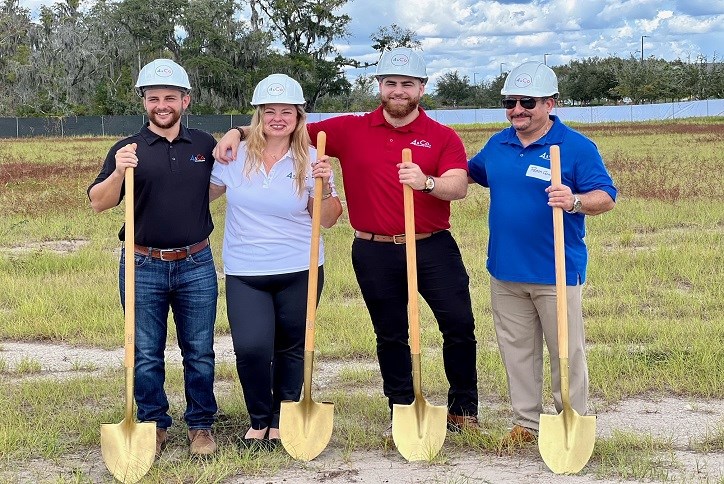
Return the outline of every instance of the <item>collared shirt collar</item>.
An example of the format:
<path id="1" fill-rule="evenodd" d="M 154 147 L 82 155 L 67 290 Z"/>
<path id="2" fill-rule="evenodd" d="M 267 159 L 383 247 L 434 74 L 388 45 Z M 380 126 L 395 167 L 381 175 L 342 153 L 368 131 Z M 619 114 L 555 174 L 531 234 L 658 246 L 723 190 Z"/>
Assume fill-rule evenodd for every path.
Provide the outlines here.
<path id="1" fill-rule="evenodd" d="M 371 112 L 371 126 L 387 126 L 392 129 L 410 132 L 423 132 L 425 131 L 424 127 L 427 121 L 428 117 L 423 108 L 418 105 L 419 114 L 411 123 L 398 127 L 394 127 L 388 123 L 383 114 L 383 107 L 381 104 L 376 110 Z"/>
<path id="2" fill-rule="evenodd" d="M 150 122 L 146 122 L 140 132 L 141 137 L 146 141 L 148 145 L 151 145 L 157 141 L 162 138 L 164 139 L 166 138 L 155 133 L 149 129 Z M 192 142 L 191 135 L 187 127 L 182 124 L 180 124 L 178 137 L 173 141 L 182 141 L 190 143 Z"/>

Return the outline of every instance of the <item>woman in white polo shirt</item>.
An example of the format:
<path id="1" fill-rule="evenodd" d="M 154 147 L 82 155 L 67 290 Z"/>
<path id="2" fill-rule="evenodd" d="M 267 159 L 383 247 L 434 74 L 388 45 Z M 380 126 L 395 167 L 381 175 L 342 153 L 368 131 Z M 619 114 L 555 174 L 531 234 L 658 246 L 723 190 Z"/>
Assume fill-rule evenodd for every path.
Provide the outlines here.
<path id="1" fill-rule="evenodd" d="M 311 146 L 307 131 L 302 88 L 297 81 L 283 74 L 273 74 L 259 82 L 254 91 L 251 104 L 256 107 L 247 138 L 239 147 L 236 159 L 227 165 L 216 162 L 211 175 L 210 193 L 212 201 L 226 192 L 227 205 L 222 256 L 226 278 L 226 294 L 227 310 L 236 357 L 236 367 L 252 424 L 240 442 L 245 447 L 270 448 L 279 441 L 279 409 L 282 400 L 299 400 L 303 378 L 303 360 L 306 314 L 306 303 L 312 226 L 311 221 L 314 177 L 323 178 L 321 225 L 328 228 L 335 224 L 343 210 L 334 187 L 331 167 L 326 156 L 316 162 L 316 151 Z M 319 295 L 323 286 L 323 243 L 319 242 Z"/>

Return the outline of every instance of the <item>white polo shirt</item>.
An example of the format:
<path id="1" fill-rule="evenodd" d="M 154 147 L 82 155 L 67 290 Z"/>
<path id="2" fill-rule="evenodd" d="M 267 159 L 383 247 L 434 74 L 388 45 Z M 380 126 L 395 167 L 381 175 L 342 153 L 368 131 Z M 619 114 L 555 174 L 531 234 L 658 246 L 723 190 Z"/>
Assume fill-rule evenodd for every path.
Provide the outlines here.
<path id="1" fill-rule="evenodd" d="M 313 181 L 311 164 L 308 169 L 302 196 L 297 195 L 294 180 L 293 158 L 291 150 L 266 173 L 263 168 L 247 177 L 244 173 L 246 155 L 246 143 L 242 142 L 238 149 L 236 159 L 227 165 L 215 161 L 211 176 L 211 184 L 226 187 L 227 204 L 222 256 L 225 274 L 245 276 L 282 274 L 307 270 L 309 266 L 312 225 L 311 215 L 306 207 L 313 194 Z M 324 262 L 323 241 L 320 236 L 319 251 L 319 266 Z M 316 150 L 310 146 L 310 160 L 316 160 Z M 329 184 L 336 196 L 332 177 Z"/>

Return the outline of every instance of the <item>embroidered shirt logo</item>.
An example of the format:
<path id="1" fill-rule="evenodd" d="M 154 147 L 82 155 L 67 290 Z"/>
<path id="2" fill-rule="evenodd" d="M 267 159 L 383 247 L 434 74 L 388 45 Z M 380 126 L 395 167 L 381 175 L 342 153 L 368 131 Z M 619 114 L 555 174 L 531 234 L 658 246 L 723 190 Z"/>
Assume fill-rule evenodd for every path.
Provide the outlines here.
<path id="1" fill-rule="evenodd" d="M 410 144 L 410 145 L 428 148 L 431 148 L 431 144 L 428 141 L 424 140 L 420 140 L 414 139 Z"/>
<path id="2" fill-rule="evenodd" d="M 538 157 L 545 160 L 550 160 L 550 157 L 548 152 L 544 152 Z"/>
<path id="3" fill-rule="evenodd" d="M 202 163 L 206 161 L 206 159 L 204 155 L 202 154 L 196 154 L 198 155 L 193 155 L 190 157 L 190 161 L 194 163 Z"/>

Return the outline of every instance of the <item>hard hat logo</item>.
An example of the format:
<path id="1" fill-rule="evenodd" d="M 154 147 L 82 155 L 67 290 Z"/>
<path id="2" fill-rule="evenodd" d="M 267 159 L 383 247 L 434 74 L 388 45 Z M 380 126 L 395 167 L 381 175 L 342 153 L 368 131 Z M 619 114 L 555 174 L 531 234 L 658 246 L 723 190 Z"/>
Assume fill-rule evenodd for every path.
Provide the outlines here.
<path id="1" fill-rule="evenodd" d="M 516 76 L 514 82 L 515 82 L 515 86 L 522 88 L 524 88 L 529 87 L 532 83 L 532 79 L 530 75 L 526 73 Z"/>
<path id="2" fill-rule="evenodd" d="M 155 74 L 160 77 L 169 77 L 173 75 L 173 71 L 171 67 L 167 66 L 163 65 L 165 66 L 158 66 L 156 69 Z"/>
<path id="3" fill-rule="evenodd" d="M 267 93 L 272 96 L 280 96 L 284 95 L 285 91 L 285 89 L 283 85 L 276 83 L 274 83 L 269 86 L 267 90 Z"/>
<path id="4" fill-rule="evenodd" d="M 403 54 L 399 54 L 401 55 L 396 55 L 392 57 L 391 62 L 393 65 L 398 66 L 404 66 L 408 64 L 409 62 L 409 57 Z"/>

